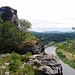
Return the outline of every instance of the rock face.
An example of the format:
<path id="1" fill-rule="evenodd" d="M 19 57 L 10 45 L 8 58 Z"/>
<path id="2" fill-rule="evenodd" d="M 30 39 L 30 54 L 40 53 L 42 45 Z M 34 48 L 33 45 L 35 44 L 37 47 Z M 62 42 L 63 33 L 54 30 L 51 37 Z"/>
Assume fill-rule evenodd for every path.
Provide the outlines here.
<path id="1" fill-rule="evenodd" d="M 5 21 L 9 20 L 16 25 L 19 25 L 19 20 L 17 14 L 17 10 L 14 9 L 8 6 L 4 6 L 6 7 L 1 7 L 0 10 L 0 17 Z"/>
<path id="2" fill-rule="evenodd" d="M 39 71 L 40 69 L 41 73 L 44 73 L 41 75 L 63 75 L 62 71 L 62 67 L 59 60 L 56 56 L 52 55 L 45 54 L 43 55 L 34 55 L 33 57 L 29 62 L 29 64 L 34 65 L 34 68 L 37 64 L 39 67 Z M 35 63 L 36 63 L 36 64 L 35 65 Z"/>
<path id="3" fill-rule="evenodd" d="M 40 43 L 36 45 L 35 44 L 32 48 L 32 52 L 35 54 L 38 54 L 42 52 L 44 52 L 44 45 Z"/>
<path id="4" fill-rule="evenodd" d="M 20 50 L 16 51 L 20 54 L 24 54 L 28 52 L 30 52 L 34 54 L 38 54 L 42 52 L 44 52 L 44 45 L 40 43 L 36 45 L 31 46 L 33 45 L 25 45 L 21 50 L 20 52 Z"/>

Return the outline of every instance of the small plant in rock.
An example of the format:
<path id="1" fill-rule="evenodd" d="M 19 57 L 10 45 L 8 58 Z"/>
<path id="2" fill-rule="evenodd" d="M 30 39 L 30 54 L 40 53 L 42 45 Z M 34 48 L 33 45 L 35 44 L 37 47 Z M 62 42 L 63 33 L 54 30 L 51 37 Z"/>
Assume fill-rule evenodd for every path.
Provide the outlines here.
<path id="1" fill-rule="evenodd" d="M 12 53 L 11 54 L 9 58 L 9 66 L 8 64 L 9 70 L 10 72 L 15 74 L 19 69 L 21 69 L 22 64 L 21 60 L 20 55 L 14 52 Z"/>
<path id="2" fill-rule="evenodd" d="M 27 63 L 30 59 L 30 55 L 31 57 L 32 53 L 28 52 L 22 57 L 22 61 Z"/>
<path id="3" fill-rule="evenodd" d="M 34 70 L 32 66 L 28 64 L 25 64 L 24 71 L 23 69 L 24 74 L 29 75 L 35 75 L 35 74 Z"/>
<path id="4" fill-rule="evenodd" d="M 42 66 L 41 65 L 40 63 L 36 62 L 34 62 L 34 65 L 38 67 Z"/>

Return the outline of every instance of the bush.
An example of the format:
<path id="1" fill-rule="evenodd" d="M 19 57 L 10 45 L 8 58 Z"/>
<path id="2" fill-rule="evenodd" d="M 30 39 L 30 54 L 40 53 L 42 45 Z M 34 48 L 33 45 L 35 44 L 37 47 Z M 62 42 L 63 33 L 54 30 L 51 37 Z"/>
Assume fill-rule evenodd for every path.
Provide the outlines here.
<path id="1" fill-rule="evenodd" d="M 17 26 L 15 26 L 12 22 L 8 21 L 4 22 L 1 22 L 0 25 L 0 50 L 6 50 L 2 52 L 11 52 L 13 51 L 11 50 L 16 50 L 17 48 L 17 46 L 21 39 L 21 34 Z M 11 51 L 9 51 L 9 50 L 10 50 Z"/>
<path id="2" fill-rule="evenodd" d="M 23 57 L 22 55 L 22 61 L 27 63 L 29 61 L 30 57 L 32 54 L 31 52 L 27 52 Z"/>
<path id="3" fill-rule="evenodd" d="M 19 54 L 18 54 L 14 52 L 10 54 L 12 55 L 9 56 L 9 62 L 10 62 L 8 66 L 9 66 L 9 70 L 13 72 L 17 72 L 20 68 L 22 65 L 21 59 Z"/>
<path id="4" fill-rule="evenodd" d="M 25 64 L 24 71 L 27 75 L 34 75 L 35 74 L 34 70 L 32 66 L 28 64 Z"/>

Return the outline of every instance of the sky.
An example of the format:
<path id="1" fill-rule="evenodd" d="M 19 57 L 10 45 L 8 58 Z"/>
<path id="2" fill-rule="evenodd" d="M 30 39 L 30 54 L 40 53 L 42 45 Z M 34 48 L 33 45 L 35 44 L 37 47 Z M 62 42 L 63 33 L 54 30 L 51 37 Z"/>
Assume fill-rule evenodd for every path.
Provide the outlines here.
<path id="1" fill-rule="evenodd" d="M 60 31 L 65 31 L 63 32 L 68 31 L 72 31 L 72 27 L 75 27 L 75 0 L 0 0 L 0 7 L 5 6 L 9 6 L 17 10 L 17 12 L 19 19 L 25 19 L 31 22 L 32 26 L 31 30 L 34 31 L 57 31 L 55 30 Z"/>

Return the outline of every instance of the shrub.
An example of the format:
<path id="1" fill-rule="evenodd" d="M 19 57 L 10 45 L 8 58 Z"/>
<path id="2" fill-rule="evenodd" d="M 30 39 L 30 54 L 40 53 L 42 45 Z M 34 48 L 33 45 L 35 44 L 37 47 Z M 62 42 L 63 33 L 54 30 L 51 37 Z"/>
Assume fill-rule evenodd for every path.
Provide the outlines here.
<path id="1" fill-rule="evenodd" d="M 29 61 L 30 57 L 32 54 L 31 52 L 27 52 L 23 57 L 22 55 L 22 61 L 27 63 Z"/>
<path id="2" fill-rule="evenodd" d="M 25 64 L 24 71 L 27 75 L 34 75 L 35 74 L 34 70 L 32 66 L 28 64 Z"/>

